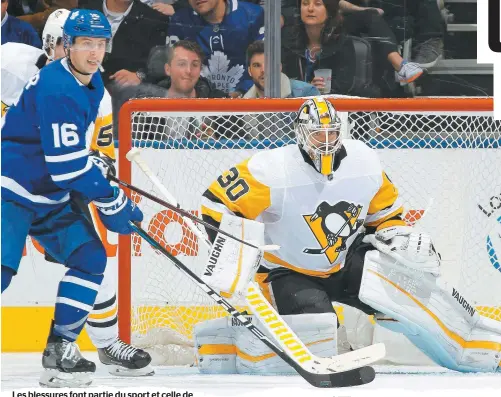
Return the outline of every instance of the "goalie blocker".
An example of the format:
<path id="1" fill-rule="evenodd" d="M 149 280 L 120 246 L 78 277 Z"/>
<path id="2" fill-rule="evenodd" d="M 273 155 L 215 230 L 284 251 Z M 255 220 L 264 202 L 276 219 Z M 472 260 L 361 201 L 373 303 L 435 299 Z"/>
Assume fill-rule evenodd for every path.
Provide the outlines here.
<path id="1" fill-rule="evenodd" d="M 202 280 L 213 288 L 220 295 L 232 302 L 237 302 L 246 296 L 248 283 L 253 280 L 259 266 L 262 255 L 262 251 L 243 244 L 220 233 L 218 233 L 215 239 L 210 252 L 207 263 L 202 276 Z M 226 213 L 222 218 L 219 228 L 229 234 L 251 243 L 257 246 L 262 246 L 264 242 L 264 224 L 243 218 L 234 216 Z"/>

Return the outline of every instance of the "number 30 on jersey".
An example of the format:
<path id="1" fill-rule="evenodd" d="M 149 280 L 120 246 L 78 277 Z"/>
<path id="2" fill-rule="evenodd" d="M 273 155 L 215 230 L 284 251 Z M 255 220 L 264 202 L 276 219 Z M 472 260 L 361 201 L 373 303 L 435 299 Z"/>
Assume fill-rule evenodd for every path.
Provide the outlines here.
<path id="1" fill-rule="evenodd" d="M 225 193 L 229 200 L 233 202 L 237 200 L 249 192 L 250 190 L 248 183 L 244 179 L 239 177 L 239 173 L 237 168 L 233 167 L 226 173 L 220 176 L 217 181 L 221 188 L 225 189 Z"/>

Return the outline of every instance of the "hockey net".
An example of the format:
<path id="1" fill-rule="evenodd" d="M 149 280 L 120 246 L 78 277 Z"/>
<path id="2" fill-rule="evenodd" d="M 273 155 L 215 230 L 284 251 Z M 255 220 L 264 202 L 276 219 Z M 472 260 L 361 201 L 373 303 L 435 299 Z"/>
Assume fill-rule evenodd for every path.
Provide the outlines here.
<path id="1" fill-rule="evenodd" d="M 493 103 L 491 99 L 407 99 L 389 100 L 357 99 L 331 99 L 343 120 L 343 137 L 361 140 L 378 151 L 385 170 L 398 188 L 405 205 L 405 219 L 409 225 L 418 224 L 421 229 L 430 233 L 443 260 L 443 274 L 467 296 L 481 314 L 501 321 L 501 155 L 501 122 L 493 119 Z M 124 158 L 131 146 L 141 148 L 141 155 L 165 186 L 177 199 L 182 207 L 198 215 L 201 196 L 209 184 L 222 172 L 256 152 L 295 143 L 292 121 L 303 100 L 189 100 L 144 99 L 130 101 L 121 108 L 119 124 L 119 177 L 161 198 L 160 193 L 138 167 Z M 194 324 L 201 321 L 226 315 L 204 293 L 162 256 L 157 254 L 137 236 L 120 236 L 119 241 L 119 323 L 122 337 L 141 347 L 152 348 L 160 360 L 167 364 L 188 364 L 194 361 L 192 334 Z M 177 215 L 145 198 L 133 195 L 145 214 L 143 225 L 152 235 L 194 271 L 201 273 L 208 253 Z"/>

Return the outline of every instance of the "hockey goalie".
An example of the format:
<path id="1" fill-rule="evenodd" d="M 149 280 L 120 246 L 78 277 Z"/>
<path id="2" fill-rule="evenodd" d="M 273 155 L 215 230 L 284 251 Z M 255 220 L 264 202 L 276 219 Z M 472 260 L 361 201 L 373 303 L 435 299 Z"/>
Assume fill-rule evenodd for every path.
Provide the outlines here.
<path id="1" fill-rule="evenodd" d="M 501 322 L 479 315 L 465 295 L 441 276 L 440 259 L 429 234 L 406 225 L 402 218 L 403 209 L 397 189 L 383 169 L 376 152 L 360 141 L 340 139 L 341 121 L 332 104 L 321 98 L 306 100 L 299 110 L 294 125 L 298 144 L 260 152 L 220 175 L 205 191 L 202 201 L 202 213 L 205 221 L 248 240 L 281 246 L 279 250 L 261 255 L 248 247 L 244 256 L 237 242 L 233 248 L 225 248 L 227 238 L 207 229 L 210 240 L 214 243 L 205 272 L 205 280 L 225 296 L 230 297 L 243 290 L 247 281 L 254 279 L 259 282 L 264 295 L 305 344 L 319 356 L 335 355 L 338 323 L 332 301 L 346 304 L 373 316 L 381 326 L 405 335 L 413 344 L 439 365 L 460 372 L 501 372 Z M 208 373 L 249 373 L 270 374 L 288 372 L 287 366 L 228 318 L 205 321 L 195 328 L 198 364 L 201 371 Z"/>

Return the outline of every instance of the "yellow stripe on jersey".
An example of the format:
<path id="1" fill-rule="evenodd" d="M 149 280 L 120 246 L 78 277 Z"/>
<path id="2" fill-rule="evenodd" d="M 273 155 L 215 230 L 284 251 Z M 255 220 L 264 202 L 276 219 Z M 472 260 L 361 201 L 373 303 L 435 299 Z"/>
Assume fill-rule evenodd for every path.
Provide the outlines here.
<path id="1" fill-rule="evenodd" d="M 210 217 L 216 221 L 217 222 L 221 222 L 223 214 L 223 213 L 217 211 L 202 205 L 201 207 L 201 211 L 202 215 L 206 215 Z"/>
<path id="2" fill-rule="evenodd" d="M 326 271 L 317 271 L 300 268 L 295 266 L 268 252 L 265 252 L 263 256 L 265 260 L 269 262 L 283 267 L 288 268 L 296 272 L 311 276 L 322 278 L 326 278 L 334 273 L 338 272 L 341 268 L 341 264 L 336 264 L 330 269 Z"/>
<path id="3" fill-rule="evenodd" d="M 402 210 L 398 210 L 400 211 L 394 213 L 387 217 L 388 219 L 389 220 L 383 220 L 378 222 L 381 222 L 377 225 L 376 230 L 377 231 L 394 226 L 406 226 L 407 224 L 404 220 L 400 219 L 389 219 L 389 218 L 393 217 L 397 215 L 401 215 L 402 214 Z"/>
<path id="4" fill-rule="evenodd" d="M 400 222 L 398 224 L 398 225 L 406 225 L 405 221 L 401 220 L 396 220 L 390 219 L 397 216 L 401 216 L 403 212 L 403 207 L 401 207 L 393 211 L 385 216 L 375 221 L 371 222 L 368 222 L 364 225 L 372 227 L 376 227 L 379 229 L 386 228 L 384 227 L 388 227 L 391 225 L 386 225 L 388 223 L 392 221 Z M 390 226 L 396 226 L 397 224 L 393 224 L 393 225 Z M 381 227 L 384 224 L 387 226 Z"/>
<path id="5" fill-rule="evenodd" d="M 1 117 L 3 117 L 8 109 L 10 107 L 7 105 L 3 102 L 1 102 Z"/>
<path id="6" fill-rule="evenodd" d="M 101 153 L 109 157 L 114 160 L 115 158 L 114 142 L 113 137 L 113 122 L 112 115 L 111 113 L 102 117 L 97 117 L 95 123 L 95 127 L 93 136 L 91 144 L 91 150 L 97 150 Z"/>
<path id="7" fill-rule="evenodd" d="M 383 181 L 381 187 L 371 201 L 368 210 L 368 218 L 371 218 L 370 221 L 366 222 L 366 226 L 375 227 L 379 230 L 387 227 L 399 225 L 404 226 L 406 225 L 405 221 L 398 219 L 391 219 L 393 218 L 402 216 L 403 211 L 403 207 L 398 205 L 397 201 L 398 197 L 398 190 L 389 179 L 384 172 L 382 173 Z M 378 218 L 380 219 L 373 220 L 373 218 Z"/>
<path id="8" fill-rule="evenodd" d="M 248 167 L 248 163 L 250 158 L 227 171 L 209 186 L 208 191 L 212 195 L 231 211 L 236 214 L 240 214 L 245 218 L 254 220 L 271 205 L 271 189 L 267 186 L 259 181 L 253 176 Z M 205 214 L 213 217 L 210 212 L 206 211 Z M 202 214 L 204 212 L 202 207 Z"/>
<path id="9" fill-rule="evenodd" d="M 381 186 L 379 190 L 373 198 L 370 203 L 368 214 L 371 215 L 390 207 L 394 204 L 398 197 L 398 190 L 388 178 L 383 171 L 383 181 Z"/>

